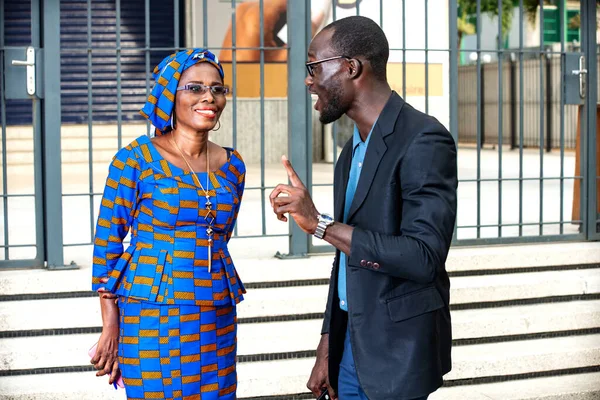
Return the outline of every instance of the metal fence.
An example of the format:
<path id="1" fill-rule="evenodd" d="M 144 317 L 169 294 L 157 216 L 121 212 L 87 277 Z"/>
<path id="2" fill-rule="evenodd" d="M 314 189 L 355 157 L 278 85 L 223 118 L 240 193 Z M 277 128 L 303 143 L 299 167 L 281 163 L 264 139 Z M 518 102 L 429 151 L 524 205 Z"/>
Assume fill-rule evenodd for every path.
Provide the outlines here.
<path id="1" fill-rule="evenodd" d="M 151 70 L 164 55 L 186 47 L 206 47 L 218 54 L 225 67 L 228 82 L 234 89 L 222 118 L 222 129 L 211 136 L 213 141 L 238 148 L 248 164 L 247 186 L 235 236 L 253 242 L 246 247 L 274 246 L 283 256 L 302 256 L 310 252 L 331 251 L 331 247 L 320 246 L 293 224 L 279 224 L 269 211 L 268 194 L 273 187 L 287 178 L 277 159 L 286 152 L 302 180 L 307 183 L 320 210 L 332 209 L 333 170 L 340 148 L 352 132 L 352 122 L 345 118 L 330 126 L 322 126 L 311 107 L 313 102 L 304 86 L 306 53 L 311 38 L 325 23 L 350 15 L 366 15 L 381 24 L 392 46 L 387 80 L 413 106 L 438 118 L 457 139 L 459 150 L 459 212 L 454 241 L 456 245 L 558 240 L 598 240 L 598 183 L 596 139 L 597 63 L 596 32 L 596 2 L 581 1 L 581 51 L 568 52 L 563 39 L 558 50 L 548 53 L 544 46 L 526 48 L 523 0 L 518 4 L 520 43 L 517 49 L 483 48 L 479 31 L 476 49 L 458 49 L 458 0 L 425 0 L 421 2 L 382 0 L 315 0 L 311 1 L 215 0 L 162 2 L 153 0 L 31 0 L 27 7 L 17 0 L 5 0 L 0 8 L 0 40 L 2 91 L 2 224 L 0 246 L 4 249 L 0 266 L 64 266 L 64 255 L 77 248 L 89 253 L 99 201 L 109 161 L 117 150 L 141 134 L 151 135 L 149 124 L 134 116 L 152 87 Z M 10 66 L 11 59 L 24 58 L 26 45 L 33 46 L 37 59 L 38 89 L 34 95 L 25 94 L 25 69 Z M 585 55 L 586 85 L 581 105 L 568 105 L 568 96 L 579 81 L 568 61 Z M 475 66 L 458 66 L 460 52 L 493 53 L 507 62 L 485 65 L 478 56 Z M 10 123 L 15 107 L 21 110 L 30 107 L 31 122 Z M 243 17 L 253 7 L 255 20 L 245 23 Z M 478 26 L 481 18 L 480 2 L 476 2 Z"/>
<path id="2" fill-rule="evenodd" d="M 499 127 L 503 126 L 502 141 L 513 149 L 519 147 L 518 138 L 520 94 L 520 62 L 517 57 L 517 53 L 508 50 L 501 67 L 497 62 L 482 64 L 481 69 L 481 84 L 477 92 L 477 65 L 459 66 L 458 104 L 459 120 L 458 136 L 461 144 L 476 143 L 478 135 L 477 128 L 477 98 L 482 97 L 481 110 L 482 121 L 480 134 L 482 145 L 494 146 L 498 144 Z M 536 54 L 526 54 L 531 58 L 523 60 L 523 86 L 524 121 L 523 146 L 529 148 L 538 148 L 540 143 L 540 134 L 544 135 L 546 150 L 561 149 L 561 126 L 564 130 L 564 149 L 574 150 L 576 146 L 577 128 L 577 106 L 561 104 L 563 62 L 560 54 L 545 53 L 540 57 Z M 503 97 L 499 97 L 498 72 L 502 69 Z M 540 101 L 544 104 L 544 113 L 545 123 L 542 130 L 540 124 Z M 499 101 L 502 101 L 502 125 L 498 120 L 500 113 Z M 540 93 L 544 93 L 545 97 L 540 100 Z M 539 87 L 540 82 L 544 83 L 541 91 Z M 561 125 L 561 113 L 565 122 Z M 600 68 L 600 57 L 596 66 Z M 540 72 L 540 63 L 544 66 Z"/>
<path id="3" fill-rule="evenodd" d="M 568 52 L 565 41 L 565 13 L 560 13 L 559 29 L 560 43 L 558 50 L 552 51 L 544 48 L 544 29 L 539 29 L 539 48 L 525 48 L 525 14 L 522 0 L 519 3 L 519 45 L 517 49 L 481 49 L 481 34 L 477 32 L 477 64 L 473 67 L 463 67 L 461 90 L 455 92 L 459 97 L 475 85 L 476 98 L 458 115 L 465 135 L 475 142 L 475 168 L 467 179 L 463 176 L 460 180 L 461 188 L 472 187 L 474 201 L 465 203 L 473 208 L 472 217 L 466 224 L 461 222 L 460 210 L 457 230 L 459 239 L 461 230 L 469 236 L 463 243 L 488 243 L 544 240 L 598 238 L 598 227 L 596 147 L 597 57 L 596 34 L 596 1 L 581 1 L 582 41 L 581 52 Z M 482 52 L 495 53 L 498 61 L 512 56 L 510 63 L 500 62 L 487 69 L 482 60 Z M 558 155 L 545 157 L 545 150 L 558 147 Z M 497 163 L 497 167 L 485 170 L 485 158 Z M 481 26 L 481 7 L 477 1 L 477 26 Z M 539 26 L 544 27 L 544 14 L 538 10 Z M 575 154 L 566 155 L 566 147 L 576 148 Z M 484 144 L 492 144 L 496 150 L 484 150 Z M 498 37 L 502 37 L 502 24 L 498 24 Z M 498 2 L 498 14 L 502 15 L 502 2 Z M 487 133 L 491 130 L 497 134 L 490 139 Z M 572 64 L 572 60 L 581 60 L 578 66 Z M 527 146 L 534 147 L 535 151 L 526 151 Z M 575 122 L 572 114 L 579 115 Z M 585 94 L 584 81 L 588 89 Z"/>

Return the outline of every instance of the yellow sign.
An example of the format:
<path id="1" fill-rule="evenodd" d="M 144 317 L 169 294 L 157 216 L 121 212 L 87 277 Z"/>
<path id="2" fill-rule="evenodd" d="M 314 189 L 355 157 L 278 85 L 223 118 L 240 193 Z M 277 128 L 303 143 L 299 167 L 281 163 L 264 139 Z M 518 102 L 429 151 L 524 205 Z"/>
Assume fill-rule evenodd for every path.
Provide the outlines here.
<path id="1" fill-rule="evenodd" d="M 426 71 L 425 64 L 421 63 L 406 63 L 406 96 L 426 96 L 425 79 Z M 428 64 L 428 95 L 434 97 L 443 96 L 443 71 L 442 64 Z M 403 70 L 402 63 L 389 63 L 387 67 L 387 76 L 388 82 L 393 89 L 402 95 L 403 91 L 402 87 L 403 81 Z"/>

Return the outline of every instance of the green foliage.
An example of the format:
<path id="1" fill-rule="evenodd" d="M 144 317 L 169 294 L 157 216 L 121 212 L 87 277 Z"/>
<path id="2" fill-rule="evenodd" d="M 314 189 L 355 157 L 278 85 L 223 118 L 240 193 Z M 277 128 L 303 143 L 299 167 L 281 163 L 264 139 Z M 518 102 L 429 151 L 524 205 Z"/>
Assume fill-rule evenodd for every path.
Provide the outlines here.
<path id="1" fill-rule="evenodd" d="M 537 15 L 537 11 L 540 4 L 540 0 L 523 0 L 523 6 L 525 15 L 526 15 L 531 23 L 535 22 Z M 544 5 L 552 5 L 559 6 L 561 0 L 543 0 Z M 568 22 L 577 30 L 579 21 Z M 600 6 L 600 0 L 596 0 L 596 4 Z M 565 4 L 567 1 L 565 0 Z"/>
<path id="2" fill-rule="evenodd" d="M 518 8 L 521 0 L 479 0 L 481 13 L 491 15 L 497 17 L 499 13 L 499 2 L 502 2 L 502 30 L 504 39 L 510 30 L 513 17 L 513 11 L 516 6 Z M 477 4 L 478 0 L 458 0 L 459 11 L 458 16 L 458 41 L 459 49 L 463 36 L 475 34 L 478 28 L 472 22 L 472 16 L 477 15 Z M 535 23 L 539 7 L 541 2 L 545 5 L 550 5 L 559 6 L 561 2 L 567 0 L 522 0 L 524 15 L 531 23 Z M 579 16 L 568 19 L 568 28 L 572 30 L 579 28 L 580 23 Z M 600 6 L 600 0 L 596 0 L 596 4 Z"/>
<path id="3" fill-rule="evenodd" d="M 523 0 L 523 5 L 524 13 L 527 17 L 530 23 L 535 23 L 538 8 L 540 5 L 540 0 Z M 559 2 L 556 0 L 544 0 L 544 5 L 555 5 Z"/>
<path id="4" fill-rule="evenodd" d="M 579 13 L 569 19 L 568 22 L 568 28 L 572 30 L 576 30 L 580 28 L 581 23 L 580 19 L 580 15 Z"/>
<path id="5" fill-rule="evenodd" d="M 463 15 L 458 18 L 458 30 L 460 34 L 465 35 L 472 35 L 476 33 L 476 29 L 474 24 L 468 22 L 466 16 Z"/>
<path id="6" fill-rule="evenodd" d="M 498 17 L 499 10 L 498 3 L 501 1 L 502 5 L 502 28 L 503 36 L 507 34 L 510 29 L 513 15 L 513 2 L 512 0 L 480 0 L 480 9 L 482 14 L 487 13 Z M 459 15 L 459 28 L 460 26 L 460 18 L 467 15 L 476 15 L 477 9 L 477 0 L 458 0 L 458 4 L 462 15 Z M 466 32 L 461 32 L 464 34 L 469 34 Z"/>

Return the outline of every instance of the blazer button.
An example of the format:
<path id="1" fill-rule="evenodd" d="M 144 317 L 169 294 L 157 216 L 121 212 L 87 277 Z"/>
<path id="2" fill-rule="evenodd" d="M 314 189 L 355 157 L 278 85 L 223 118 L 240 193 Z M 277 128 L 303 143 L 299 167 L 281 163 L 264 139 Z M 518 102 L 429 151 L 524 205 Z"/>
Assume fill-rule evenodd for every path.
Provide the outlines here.
<path id="1" fill-rule="evenodd" d="M 367 264 L 366 260 L 361 260 L 360 263 L 361 266 L 365 267 Z"/>
<path id="2" fill-rule="evenodd" d="M 380 267 L 380 265 L 376 262 L 374 263 L 373 264 L 373 268 L 375 269 L 379 269 Z"/>
<path id="3" fill-rule="evenodd" d="M 370 261 L 367 262 L 367 267 L 369 267 L 369 268 L 373 267 L 373 263 Z"/>

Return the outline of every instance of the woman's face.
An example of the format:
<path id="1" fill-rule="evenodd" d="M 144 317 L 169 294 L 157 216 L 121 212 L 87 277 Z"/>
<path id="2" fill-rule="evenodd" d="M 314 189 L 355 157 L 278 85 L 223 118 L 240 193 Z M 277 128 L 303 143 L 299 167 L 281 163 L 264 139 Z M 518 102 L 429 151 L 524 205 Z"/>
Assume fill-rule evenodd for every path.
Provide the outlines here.
<path id="1" fill-rule="evenodd" d="M 175 101 L 175 125 L 177 128 L 184 127 L 197 131 L 209 131 L 214 128 L 222 112 L 226 105 L 226 98 L 225 94 L 215 94 L 210 90 L 204 91 L 180 90 L 176 92 Z M 185 70 L 183 73 L 179 82 L 179 88 L 189 84 L 199 84 L 209 86 L 222 86 L 223 82 L 216 67 L 207 62 L 200 62 Z"/>

